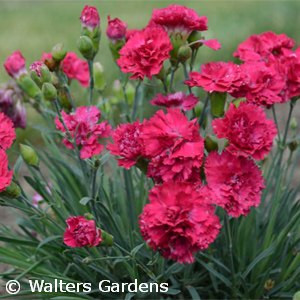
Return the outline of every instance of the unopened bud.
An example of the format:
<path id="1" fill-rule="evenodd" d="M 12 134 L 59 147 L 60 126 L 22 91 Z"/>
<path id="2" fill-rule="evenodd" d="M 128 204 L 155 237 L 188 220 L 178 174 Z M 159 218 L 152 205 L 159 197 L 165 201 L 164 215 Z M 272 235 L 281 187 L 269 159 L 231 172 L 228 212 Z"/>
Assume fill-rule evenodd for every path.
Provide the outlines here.
<path id="1" fill-rule="evenodd" d="M 295 151 L 298 147 L 300 143 L 300 141 L 296 140 L 294 140 L 290 142 L 289 141 L 288 146 L 291 152 Z"/>
<path id="2" fill-rule="evenodd" d="M 210 94 L 211 108 L 211 113 L 214 118 L 218 118 L 223 116 L 224 115 L 225 105 L 227 95 L 226 93 L 214 92 Z"/>
<path id="3" fill-rule="evenodd" d="M 21 190 L 20 188 L 16 183 L 12 182 L 6 189 L 5 191 L 0 194 L 9 198 L 18 198 L 21 194 Z"/>
<path id="4" fill-rule="evenodd" d="M 54 60 L 59 62 L 63 60 L 65 57 L 67 53 L 62 43 L 58 43 L 60 44 L 56 44 L 52 49 L 52 52 L 51 53 Z"/>
<path id="5" fill-rule="evenodd" d="M 209 136 L 206 136 L 205 141 L 205 149 L 209 152 L 216 150 L 218 150 L 218 141 L 216 137 L 211 135 L 207 135 Z"/>
<path id="6" fill-rule="evenodd" d="M 93 59 L 94 55 L 93 43 L 91 39 L 87 36 L 80 36 L 80 37 L 77 43 L 77 46 L 79 50 L 85 59 L 89 60 Z"/>
<path id="7" fill-rule="evenodd" d="M 50 72 L 47 66 L 45 65 L 43 65 L 40 69 L 42 81 L 45 82 L 51 82 L 51 77 L 52 77 Z"/>
<path id="8" fill-rule="evenodd" d="M 296 119 L 296 118 L 293 117 L 291 120 L 290 124 L 290 128 L 293 130 L 296 130 L 298 127 L 298 123 Z"/>
<path id="9" fill-rule="evenodd" d="M 112 246 L 114 242 L 114 240 L 113 236 L 103 230 L 101 230 L 102 234 L 102 240 L 101 245 L 106 246 Z"/>
<path id="10" fill-rule="evenodd" d="M 189 35 L 188 39 L 188 43 L 193 44 L 189 46 L 193 49 L 198 49 L 201 45 L 202 47 L 202 43 L 200 42 L 198 43 L 197 41 L 201 40 L 204 38 L 200 35 L 202 34 L 198 31 L 194 31 Z"/>
<path id="11" fill-rule="evenodd" d="M 43 84 L 42 88 L 42 92 L 45 99 L 46 100 L 51 101 L 55 101 L 57 98 L 57 91 L 53 84 L 47 82 Z"/>
<path id="12" fill-rule="evenodd" d="M 178 51 L 178 61 L 182 63 L 186 62 L 191 56 L 192 54 L 192 50 L 188 45 L 184 45 L 180 47 Z"/>
<path id="13" fill-rule="evenodd" d="M 26 164 L 27 164 L 34 167 L 39 167 L 39 160 L 38 156 L 36 152 L 32 147 L 22 144 L 20 144 L 20 152 L 22 157 Z"/>
<path id="14" fill-rule="evenodd" d="M 293 297 L 293 300 L 300 300 L 300 291 L 299 291 L 295 293 Z"/>
<path id="15" fill-rule="evenodd" d="M 102 91 L 104 90 L 106 86 L 106 82 L 104 74 L 104 71 L 102 66 L 99 62 L 95 62 L 93 66 L 94 78 L 94 85 L 97 90 Z"/>
<path id="16" fill-rule="evenodd" d="M 30 97 L 35 99 L 39 99 L 41 95 L 41 91 L 39 87 L 28 74 L 26 74 L 17 79 L 17 82 L 21 89 Z"/>

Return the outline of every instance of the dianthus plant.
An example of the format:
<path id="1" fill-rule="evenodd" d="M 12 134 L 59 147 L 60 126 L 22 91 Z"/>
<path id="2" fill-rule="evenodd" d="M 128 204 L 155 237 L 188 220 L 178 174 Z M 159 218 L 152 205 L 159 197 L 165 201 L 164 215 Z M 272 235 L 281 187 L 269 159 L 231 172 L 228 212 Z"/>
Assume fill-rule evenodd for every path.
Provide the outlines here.
<path id="1" fill-rule="evenodd" d="M 295 41 L 284 34 L 276 34 L 270 31 L 251 36 L 239 45 L 233 54 L 235 61 L 204 62 L 196 57 L 206 46 L 213 52 L 222 48 L 218 39 L 205 39 L 205 32 L 208 28 L 208 18 L 185 6 L 171 5 L 165 8 L 153 10 L 151 18 L 144 29 L 129 29 L 124 21 L 108 16 L 106 34 L 111 52 L 113 66 L 120 76 L 113 82 L 106 82 L 106 74 L 101 64 L 96 61 L 100 40 L 100 18 L 97 8 L 85 5 L 80 17 L 81 32 L 77 45 L 80 54 L 67 50 L 59 43 L 26 68 L 26 60 L 20 51 L 15 51 L 6 59 L 4 66 L 11 79 L 0 91 L 0 204 L 20 213 L 20 217 L 12 227 L 2 226 L 0 233 L 0 260 L 9 267 L 1 276 L 6 281 L 16 278 L 22 285 L 21 296 L 37 299 L 99 299 L 114 298 L 137 299 L 201 299 L 291 298 L 300 288 L 300 212 L 294 173 L 299 167 L 297 120 L 291 116 L 300 96 L 300 48 L 295 48 Z M 7 152 L 16 138 L 15 127 L 26 128 L 26 108 L 30 104 L 43 119 L 38 139 L 19 146 L 19 156 L 13 166 L 9 164 Z M 88 288 L 71 291 L 32 292 L 29 280 L 40 279 L 52 284 L 57 279 L 69 284 L 88 283 Z M 278 122 L 277 113 L 283 107 L 290 107 L 284 122 Z M 103 279 L 107 284 L 106 289 L 98 288 Z M 114 283 L 115 289 L 108 288 Z"/>

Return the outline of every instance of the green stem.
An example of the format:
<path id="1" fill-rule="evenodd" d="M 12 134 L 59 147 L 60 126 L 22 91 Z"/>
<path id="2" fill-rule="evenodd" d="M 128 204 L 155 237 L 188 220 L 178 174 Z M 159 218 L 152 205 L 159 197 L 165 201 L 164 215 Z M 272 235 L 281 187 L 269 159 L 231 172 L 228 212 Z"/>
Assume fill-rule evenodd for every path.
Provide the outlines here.
<path id="1" fill-rule="evenodd" d="M 186 63 L 182 63 L 184 72 L 185 79 L 187 80 L 189 77 L 187 68 Z M 190 86 L 188 86 L 189 93 L 191 94 L 192 92 L 192 90 Z"/>
<path id="2" fill-rule="evenodd" d="M 199 125 L 202 126 L 205 116 L 207 106 L 208 106 L 209 99 L 209 95 L 208 92 L 205 100 L 204 106 L 199 119 Z"/>
<path id="3" fill-rule="evenodd" d="M 131 115 L 132 120 L 135 120 L 136 116 L 139 103 L 138 104 L 139 100 L 139 88 L 141 84 L 142 81 L 139 81 L 136 87 L 135 92 L 134 103 L 133 107 L 132 116 Z"/>
<path id="4" fill-rule="evenodd" d="M 178 63 L 177 61 L 176 65 L 171 67 L 171 74 L 170 81 L 170 85 L 169 89 L 171 93 L 172 91 L 174 81 L 175 73 L 178 68 Z"/>
<path id="5" fill-rule="evenodd" d="M 93 98 L 94 84 L 93 67 L 93 60 L 88 60 L 88 64 L 90 77 L 90 90 L 89 103 L 91 106 L 93 102 Z"/>
<path id="6" fill-rule="evenodd" d="M 281 139 L 280 134 L 279 125 L 275 109 L 275 107 L 273 104 L 272 109 L 273 117 L 275 122 L 278 134 L 278 138 L 279 144 L 281 143 Z"/>
<path id="7" fill-rule="evenodd" d="M 234 265 L 233 254 L 232 248 L 233 248 L 231 231 L 229 217 L 226 213 L 225 218 L 225 230 L 227 238 L 228 249 L 230 261 L 230 266 L 232 278 L 232 298 L 235 299 L 237 298 L 236 287 L 236 278 Z"/>

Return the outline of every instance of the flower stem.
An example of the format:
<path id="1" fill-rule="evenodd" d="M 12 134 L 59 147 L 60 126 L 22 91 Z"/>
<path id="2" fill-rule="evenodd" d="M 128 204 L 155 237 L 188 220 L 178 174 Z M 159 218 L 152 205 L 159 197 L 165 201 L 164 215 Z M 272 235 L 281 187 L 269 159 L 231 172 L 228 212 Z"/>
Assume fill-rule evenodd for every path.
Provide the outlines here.
<path id="1" fill-rule="evenodd" d="M 272 109 L 273 117 L 275 122 L 278 134 L 278 138 L 279 144 L 281 143 L 281 139 L 279 127 L 278 121 L 275 109 L 275 107 L 273 104 Z"/>
<path id="2" fill-rule="evenodd" d="M 199 125 L 202 126 L 205 116 L 205 112 L 208 105 L 209 99 L 209 95 L 208 92 L 205 100 L 204 106 L 199 119 Z"/>
<path id="3" fill-rule="evenodd" d="M 186 63 L 182 63 L 184 72 L 185 79 L 187 80 L 189 77 L 187 68 Z M 192 91 L 190 86 L 188 86 L 189 93 L 192 94 Z"/>
<path id="4" fill-rule="evenodd" d="M 232 297 L 233 299 L 237 299 L 236 294 L 236 280 L 234 264 L 232 246 L 233 248 L 232 242 L 232 238 L 230 224 L 229 217 L 226 213 L 225 218 L 225 230 L 227 238 L 228 249 L 230 261 L 230 266 L 232 278 Z"/>
<path id="5" fill-rule="evenodd" d="M 89 103 L 91 106 L 93 102 L 93 98 L 94 84 L 93 67 L 93 60 L 88 60 L 88 64 L 90 77 L 90 90 Z"/>
<path id="6" fill-rule="evenodd" d="M 135 92 L 134 103 L 133 107 L 132 116 L 131 115 L 132 120 L 135 120 L 136 116 L 139 103 L 138 104 L 139 100 L 139 88 L 141 84 L 142 81 L 139 81 L 136 87 Z"/>

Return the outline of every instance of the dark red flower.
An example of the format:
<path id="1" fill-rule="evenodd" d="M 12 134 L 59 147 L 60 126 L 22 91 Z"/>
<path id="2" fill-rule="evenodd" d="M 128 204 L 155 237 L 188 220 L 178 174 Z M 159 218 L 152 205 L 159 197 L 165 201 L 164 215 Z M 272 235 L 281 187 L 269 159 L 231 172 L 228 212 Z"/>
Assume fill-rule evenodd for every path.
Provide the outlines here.
<path id="1" fill-rule="evenodd" d="M 194 253 L 206 249 L 213 243 L 217 236 L 221 227 L 218 217 L 214 213 L 214 208 L 211 204 L 210 194 L 206 188 L 202 187 L 197 189 L 194 185 L 183 183 L 164 183 L 163 185 L 154 187 L 150 192 L 149 197 L 150 203 L 145 206 L 139 221 L 141 232 L 144 239 L 153 250 L 157 250 L 166 258 L 174 260 L 180 263 L 194 263 Z"/>
<path id="2" fill-rule="evenodd" d="M 75 139 L 75 143 L 80 147 L 80 157 L 83 159 L 90 158 L 101 153 L 103 151 L 104 147 L 99 140 L 104 137 L 108 137 L 110 133 L 111 128 L 106 121 L 99 123 L 101 113 L 97 107 L 93 106 L 86 107 L 78 107 L 74 113 L 68 114 L 63 111 L 62 116 L 65 124 L 71 137 Z M 56 127 L 57 129 L 65 133 L 67 132 L 64 126 L 61 122 L 58 117 L 55 119 Z M 69 149 L 74 149 L 74 144 L 64 137 L 63 142 Z"/>
<path id="3" fill-rule="evenodd" d="M 243 83 L 243 79 L 240 68 L 239 66 L 231 62 L 213 62 L 205 64 L 201 68 L 201 72 L 190 72 L 189 79 L 185 81 L 185 84 L 192 87 L 195 86 L 202 87 L 206 91 L 210 93 L 213 92 L 228 92 L 230 93 L 239 87 Z"/>
<path id="4" fill-rule="evenodd" d="M 288 51 L 294 47 L 294 40 L 290 38 L 284 34 L 278 34 L 278 35 L 273 32 L 266 32 L 256 35 L 252 35 L 246 40 L 239 45 L 237 51 L 233 53 L 235 57 L 239 57 L 243 61 L 265 61 L 271 56 L 279 56 Z"/>
<path id="5" fill-rule="evenodd" d="M 12 144 L 16 137 L 14 126 L 13 122 L 7 117 L 4 113 L 0 112 L 0 148 L 5 150 L 11 147 Z"/>
<path id="6" fill-rule="evenodd" d="M 68 246 L 73 248 L 78 247 L 91 247 L 98 246 L 102 241 L 102 234 L 101 229 L 97 228 L 94 220 L 88 220 L 82 216 L 74 216 L 76 217 L 71 217 L 66 220 L 68 226 L 64 234 L 64 243 Z"/>
<path id="7" fill-rule="evenodd" d="M 262 191 L 264 187 L 264 181 L 260 170 L 252 159 L 246 158 L 242 156 L 237 157 L 224 150 L 221 155 L 216 152 L 211 152 L 208 156 L 205 165 L 205 173 L 207 182 L 211 192 L 213 201 L 218 205 L 224 208 L 228 214 L 234 217 L 238 217 L 241 215 L 247 215 L 250 211 L 250 207 L 257 207 L 260 203 Z"/>
<path id="8" fill-rule="evenodd" d="M 9 75 L 14 78 L 18 78 L 21 75 L 27 72 L 25 68 L 25 60 L 20 51 L 15 51 L 7 58 L 4 64 L 4 66 L 8 74 Z"/>
<path id="9" fill-rule="evenodd" d="M 115 42 L 119 40 L 125 40 L 127 27 L 127 24 L 121 20 L 117 18 L 113 19 L 110 19 L 110 16 L 107 17 L 108 21 L 108 24 L 106 32 L 108 38 L 113 42 Z"/>
<path id="10" fill-rule="evenodd" d="M 119 156 L 118 162 L 119 166 L 123 166 L 124 168 L 128 169 L 134 165 L 138 159 L 142 154 L 143 150 L 142 142 L 139 138 L 142 124 L 138 121 L 134 122 L 136 123 L 130 124 L 122 124 L 118 126 L 116 130 L 113 131 L 112 136 L 114 144 L 109 144 L 107 147 L 113 155 Z"/>
<path id="11" fill-rule="evenodd" d="M 159 9 L 154 9 L 152 15 L 150 22 L 150 24 L 156 24 L 162 26 L 167 30 L 169 34 L 181 34 L 185 38 L 187 38 L 189 34 L 193 31 L 203 31 L 207 30 L 207 17 L 203 16 L 200 17 L 194 10 L 177 4 L 172 4 L 165 8 Z"/>
<path id="12" fill-rule="evenodd" d="M 63 71 L 68 77 L 68 78 L 78 80 L 81 85 L 85 87 L 88 87 L 90 78 L 88 64 L 85 60 L 81 60 L 81 59 L 77 57 L 76 53 L 72 52 L 68 52 L 61 64 L 61 67 Z"/>
<path id="13" fill-rule="evenodd" d="M 187 111 L 193 109 L 199 101 L 199 100 L 195 95 L 191 94 L 187 95 L 182 92 L 176 92 L 176 93 L 165 95 L 160 94 L 156 95 L 154 99 L 152 99 L 150 103 L 153 105 L 161 106 L 169 108 L 179 108 L 183 110 L 183 111 Z"/>
<path id="14" fill-rule="evenodd" d="M 0 148 L 0 192 L 3 192 L 11 183 L 13 175 L 13 172 L 8 169 L 8 159 L 6 154 L 4 150 Z"/>
<path id="15" fill-rule="evenodd" d="M 98 11 L 96 7 L 85 5 L 81 13 L 80 19 L 83 26 L 86 27 L 93 29 L 100 25 L 100 19 Z"/>
<path id="16" fill-rule="evenodd" d="M 143 80 L 145 76 L 149 78 L 159 73 L 163 65 L 164 61 L 170 57 L 169 52 L 173 49 L 169 38 L 166 32 L 161 27 L 155 26 L 147 27 L 143 30 L 137 32 L 132 35 L 124 46 L 120 51 L 120 57 L 117 61 L 123 73 L 132 73 L 131 79 L 139 79 Z"/>
<path id="17" fill-rule="evenodd" d="M 264 159 L 271 149 L 273 144 L 273 141 L 277 133 L 277 129 L 273 120 L 267 119 L 266 115 L 262 108 L 252 104 L 246 103 L 241 103 L 238 108 L 232 103 L 223 118 L 216 119 L 212 121 L 213 130 L 219 138 L 227 138 L 229 142 L 229 146 L 225 149 L 233 154 L 239 156 L 250 156 L 257 160 Z"/>
<path id="18" fill-rule="evenodd" d="M 173 181 L 189 181 L 191 182 L 200 181 L 200 170 L 204 154 L 204 141 L 199 132 L 199 127 L 196 120 L 190 121 L 187 118 L 179 109 L 168 109 L 167 115 L 160 110 L 149 120 L 144 122 L 140 136 L 143 142 L 145 156 L 150 159 L 148 170 L 148 176 L 153 178 L 156 182 Z"/>

